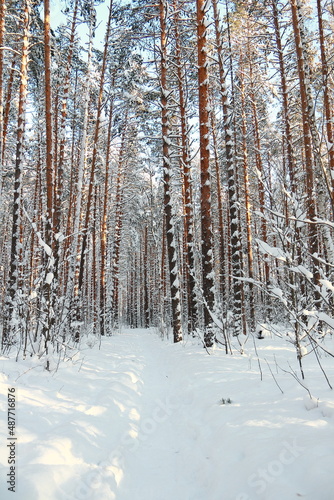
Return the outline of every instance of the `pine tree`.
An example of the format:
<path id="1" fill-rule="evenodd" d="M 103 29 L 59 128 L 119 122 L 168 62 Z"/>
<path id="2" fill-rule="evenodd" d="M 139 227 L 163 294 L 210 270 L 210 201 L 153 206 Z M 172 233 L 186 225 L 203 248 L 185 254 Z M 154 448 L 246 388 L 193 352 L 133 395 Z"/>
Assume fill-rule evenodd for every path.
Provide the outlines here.
<path id="1" fill-rule="evenodd" d="M 210 164 L 210 115 L 209 92 L 208 56 L 207 35 L 207 12 L 208 6 L 206 0 L 197 0 L 196 4 L 197 26 L 198 81 L 199 113 L 200 156 L 201 184 L 201 234 L 202 280 L 203 298 L 205 303 L 204 310 L 204 327 L 205 331 L 204 338 L 207 346 L 211 346 L 213 342 L 212 322 L 210 313 L 214 308 L 214 289 L 213 246 L 211 209 L 211 187 Z"/>
<path id="2" fill-rule="evenodd" d="M 168 261 L 170 288 L 172 307 L 172 325 L 174 342 L 179 342 L 182 338 L 181 311 L 179 281 L 178 259 L 176 251 L 176 244 L 174 224 L 171 201 L 171 184 L 170 180 L 171 172 L 170 141 L 169 134 L 170 136 L 170 100 L 172 92 L 168 89 L 167 80 L 167 67 L 168 63 L 167 46 L 167 13 L 168 5 L 165 0 L 160 0 L 159 7 L 160 33 L 161 74 L 160 78 L 161 92 L 161 111 L 162 133 L 163 174 L 164 188 L 164 210 Z"/>
<path id="3" fill-rule="evenodd" d="M 20 315 L 19 298 L 19 284 L 22 278 L 21 274 L 20 257 L 20 228 L 22 209 L 22 188 L 23 166 L 23 147 L 25 131 L 25 116 L 27 101 L 28 67 L 30 29 L 30 11 L 31 9 L 29 0 L 25 0 L 24 5 L 22 25 L 23 23 L 22 53 L 21 58 L 20 81 L 18 111 L 17 134 L 16 145 L 15 168 L 14 187 L 11 240 L 10 267 L 5 308 L 5 318 L 3 330 L 2 344 L 2 348 L 6 347 L 16 340 L 16 335 L 17 329 L 22 331 L 23 326 L 22 323 L 23 319 Z"/>

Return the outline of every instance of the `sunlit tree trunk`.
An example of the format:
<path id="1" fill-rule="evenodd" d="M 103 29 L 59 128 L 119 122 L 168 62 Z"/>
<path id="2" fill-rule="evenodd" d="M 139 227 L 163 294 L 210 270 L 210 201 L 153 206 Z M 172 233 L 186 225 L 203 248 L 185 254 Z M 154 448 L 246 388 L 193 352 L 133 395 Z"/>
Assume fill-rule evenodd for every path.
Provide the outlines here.
<path id="1" fill-rule="evenodd" d="M 328 58 L 326 52 L 322 13 L 322 4 L 321 0 L 317 0 L 317 10 L 318 18 L 319 36 L 321 60 L 321 67 L 322 75 L 324 107 L 328 149 L 328 156 L 331 186 L 330 192 L 332 199 L 332 204 L 334 201 L 334 126 L 333 103 L 330 97 L 329 78 L 331 70 L 328 65 Z"/>
<path id="2" fill-rule="evenodd" d="M 209 93 L 209 86 L 207 32 L 207 18 L 206 14 L 208 6 L 206 0 L 197 0 L 196 4 L 197 26 L 197 44 L 198 78 L 199 116 L 200 150 L 201 192 L 201 244 L 202 266 L 202 279 L 203 297 L 205 302 L 204 313 L 204 337 L 207 347 L 213 344 L 213 334 L 211 330 L 211 320 L 210 311 L 214 310 L 213 243 L 211 209 L 211 186 L 210 163 L 210 116 Z"/>
<path id="3" fill-rule="evenodd" d="M 185 89 L 185 73 L 182 67 L 181 46 L 179 27 L 180 22 L 178 1 L 174 0 L 174 22 L 175 44 L 175 55 L 177 70 L 177 76 L 179 96 L 179 102 L 181 126 L 181 146 L 182 150 L 181 159 L 181 166 L 183 182 L 183 187 L 184 232 L 186 264 L 185 269 L 185 276 L 187 292 L 188 316 L 188 333 L 193 332 L 197 319 L 197 310 L 195 286 L 194 247 L 194 239 L 193 208 L 191 174 L 190 149 L 188 133 L 187 112 Z"/>
<path id="4" fill-rule="evenodd" d="M 49 343 L 52 339 L 52 328 L 55 322 L 54 308 L 55 304 L 53 295 L 55 288 L 53 281 L 55 260 L 53 255 L 54 243 L 53 235 L 54 225 L 54 183 L 55 181 L 53 156 L 54 152 L 54 145 L 52 115 L 52 90 L 51 67 L 51 38 L 50 15 L 50 0 L 44 0 L 44 66 L 45 112 L 45 126 L 46 146 L 45 153 L 46 197 L 46 222 L 45 241 L 51 251 L 45 257 L 45 275 L 44 286 L 45 312 L 42 323 L 42 331 L 46 353 L 48 353 Z"/>
<path id="5" fill-rule="evenodd" d="M 244 186 L 245 212 L 245 216 L 247 240 L 247 257 L 249 284 L 249 306 L 250 312 L 249 317 L 250 327 L 254 332 L 255 324 L 255 308 L 254 285 L 253 283 L 254 277 L 253 248 L 252 237 L 252 219 L 251 198 L 249 178 L 249 169 L 247 143 L 247 128 L 246 105 L 245 85 L 243 72 L 241 66 L 240 79 L 240 92 L 241 114 L 241 151 Z"/>
<path id="6" fill-rule="evenodd" d="M 299 81 L 300 98 L 302 117 L 303 138 L 304 144 L 304 154 L 306 181 L 305 180 L 307 198 L 306 209 L 308 218 L 311 222 L 308 229 L 309 237 L 308 245 L 313 264 L 313 279 L 315 286 L 319 285 L 320 274 L 319 270 L 317 257 L 319 251 L 317 226 L 314 222 L 316 218 L 315 183 L 314 167 L 310 121 L 310 117 L 309 113 L 313 111 L 310 107 L 310 100 L 309 89 L 306 83 L 306 79 L 305 56 L 301 36 L 297 0 L 290 0 L 290 2 L 297 60 L 297 65 Z M 316 302 L 320 301 L 317 292 L 315 298 Z"/>
<path id="7" fill-rule="evenodd" d="M 107 23 L 104 48 L 100 77 L 98 98 L 93 146 L 92 162 L 91 166 L 86 211 L 84 224 L 84 228 L 87 230 L 89 223 L 90 214 L 92 202 L 92 197 L 98 152 L 98 141 L 99 139 L 101 115 L 103 107 L 103 94 L 108 51 L 110 37 L 112 14 L 112 6 L 113 0 L 110 0 L 108 20 Z M 88 236 L 87 231 L 85 231 L 82 238 L 80 265 L 78 282 L 79 284 L 79 289 L 81 289 L 83 282 L 85 264 L 87 241 Z M 91 16 L 94 14 L 91 11 Z"/>
<path id="8" fill-rule="evenodd" d="M 44 0 L 44 50 L 45 96 L 45 114 L 46 148 L 46 182 L 47 204 L 47 243 L 51 247 L 52 236 L 51 232 L 53 228 L 53 221 L 52 223 L 54 205 L 53 204 L 54 171 L 53 168 L 53 138 L 52 115 L 52 92 L 51 69 L 51 39 L 50 16 L 50 0 Z"/>
<path id="9" fill-rule="evenodd" d="M 279 61 L 280 75 L 280 79 L 282 98 L 283 121 L 284 131 L 284 136 L 286 144 L 286 160 L 290 181 L 291 193 L 296 194 L 296 168 L 293 147 L 293 140 L 291 130 L 289 107 L 289 97 L 286 74 L 285 64 L 283 54 L 283 50 L 280 30 L 279 21 L 279 16 L 277 6 L 277 0 L 272 0 L 273 19 L 275 31 L 275 35 L 277 51 Z"/>
<path id="10" fill-rule="evenodd" d="M 69 45 L 67 57 L 67 61 L 65 71 L 65 79 L 63 85 L 63 92 L 61 104 L 60 136 L 59 153 L 58 158 L 55 158 L 55 163 L 57 167 L 55 188 L 54 227 L 54 232 L 59 236 L 61 231 L 62 207 L 62 197 L 64 178 L 64 169 L 66 140 L 66 132 L 68 109 L 68 103 L 70 87 L 70 79 L 75 38 L 78 10 L 78 0 L 75 0 L 73 16 L 71 27 Z M 55 272 L 56 278 L 58 278 L 60 251 L 60 240 L 58 237 L 55 242 Z M 57 148 L 55 145 L 55 152 L 57 152 Z"/>

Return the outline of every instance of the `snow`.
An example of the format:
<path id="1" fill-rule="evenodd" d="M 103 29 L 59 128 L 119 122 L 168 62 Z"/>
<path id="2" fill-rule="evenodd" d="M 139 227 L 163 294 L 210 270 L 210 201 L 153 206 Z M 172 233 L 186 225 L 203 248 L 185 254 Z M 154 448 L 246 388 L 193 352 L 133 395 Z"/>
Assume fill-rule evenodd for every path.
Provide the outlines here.
<path id="1" fill-rule="evenodd" d="M 286 304 L 286 300 L 283 295 L 283 291 L 279 288 L 277 287 L 269 286 L 268 288 L 271 294 L 272 295 L 276 296 L 278 298 L 285 304 Z"/>
<path id="2" fill-rule="evenodd" d="M 303 266 L 301 265 L 296 266 L 290 267 L 290 270 L 296 272 L 296 273 L 300 273 L 302 274 L 309 279 L 312 279 L 313 277 L 313 273 L 307 269 Z"/>
<path id="3" fill-rule="evenodd" d="M 33 228 L 36 233 L 37 238 L 40 245 L 44 250 L 46 254 L 50 257 L 52 257 L 52 250 L 50 246 L 43 240 L 40 232 L 38 231 L 35 223 L 31 223 Z"/>
<path id="4" fill-rule="evenodd" d="M 334 293 L 334 287 L 332 283 L 329 280 L 321 279 L 319 281 L 326 289 L 332 291 L 330 292 Z"/>
<path id="5" fill-rule="evenodd" d="M 334 319 L 328 315 L 324 312 L 319 312 L 318 317 L 320 321 L 322 321 L 332 328 L 334 328 Z"/>
<path id="6" fill-rule="evenodd" d="M 59 241 L 60 243 L 64 241 L 65 239 L 65 237 L 63 233 L 59 232 L 55 234 L 55 240 Z"/>
<path id="7" fill-rule="evenodd" d="M 257 239 L 255 239 L 259 247 L 260 252 L 271 255 L 273 257 L 274 257 L 279 260 L 286 261 L 286 255 L 284 251 L 278 247 L 273 247 L 266 243 L 266 242 L 256 238 Z"/>
<path id="8" fill-rule="evenodd" d="M 207 12 L 211 6 L 211 0 L 207 0 L 204 4 L 201 9 L 202 11 Z"/>
<path id="9" fill-rule="evenodd" d="M 208 79 L 203 80 L 200 84 L 200 86 L 204 86 L 208 85 Z"/>
<path id="10" fill-rule="evenodd" d="M 207 28 L 210 26 L 211 22 L 209 18 L 204 18 L 203 21 L 203 25 L 206 29 Z"/>
<path id="11" fill-rule="evenodd" d="M 45 284 L 51 285 L 50 284 L 52 283 L 54 276 L 55 275 L 51 272 L 49 272 L 46 276 L 45 280 Z"/>
<path id="12" fill-rule="evenodd" d="M 303 382 L 310 390 L 311 398 L 294 377 L 279 368 L 290 371 L 289 365 L 297 371 L 296 355 L 292 345 L 269 332 L 262 341 L 256 339 L 258 358 L 250 340 L 243 346 L 245 354 L 225 355 L 222 349 L 214 348 L 208 353 L 195 338 L 175 344 L 161 339 L 154 330 L 125 330 L 119 334 L 101 339 L 101 348 L 93 335 L 82 339 L 81 351 L 68 350 L 66 359 L 60 361 L 58 371 L 52 373 L 46 372 L 37 356 L 16 362 L 4 356 L 0 357 L 0 382 L 1 408 L 6 410 L 8 389 L 15 386 L 17 425 L 17 487 L 16 498 L 24 500 L 238 500 L 331 500 L 333 496 L 332 466 L 334 455 L 334 394 L 329 389 L 313 355 L 309 354 L 303 360 L 306 378 Z M 2 470 L 0 496 L 2 500 L 13 499 L 3 478 L 8 473 L 7 428 L 1 425 L 0 463 Z M 322 364 L 332 382 L 334 378 L 333 358 L 322 356 Z M 54 367 L 58 364 L 58 359 L 50 356 L 49 360 Z M 327 349 L 333 351 L 333 340 L 328 339 Z M 262 382 L 259 370 L 259 361 L 263 372 Z M 278 390 L 274 377 L 284 392 Z"/>

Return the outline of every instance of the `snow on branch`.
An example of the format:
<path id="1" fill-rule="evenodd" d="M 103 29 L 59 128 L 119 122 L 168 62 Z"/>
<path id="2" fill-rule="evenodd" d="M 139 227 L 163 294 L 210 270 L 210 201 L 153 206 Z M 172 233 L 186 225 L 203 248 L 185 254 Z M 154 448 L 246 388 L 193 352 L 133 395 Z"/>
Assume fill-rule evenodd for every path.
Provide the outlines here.
<path id="1" fill-rule="evenodd" d="M 37 230 L 37 226 L 36 225 L 30 218 L 28 214 L 25 209 L 24 207 L 23 209 L 25 214 L 30 223 L 32 228 L 36 235 L 39 244 L 46 254 L 50 259 L 49 265 L 50 267 L 54 265 L 55 260 L 53 256 L 51 247 L 43 240 L 40 231 Z"/>
<path id="2" fill-rule="evenodd" d="M 280 248 L 271 246 L 265 242 L 257 238 L 255 239 L 258 245 L 260 252 L 264 254 L 268 254 L 273 257 L 279 260 L 281 260 L 285 262 L 288 260 L 286 253 Z"/>

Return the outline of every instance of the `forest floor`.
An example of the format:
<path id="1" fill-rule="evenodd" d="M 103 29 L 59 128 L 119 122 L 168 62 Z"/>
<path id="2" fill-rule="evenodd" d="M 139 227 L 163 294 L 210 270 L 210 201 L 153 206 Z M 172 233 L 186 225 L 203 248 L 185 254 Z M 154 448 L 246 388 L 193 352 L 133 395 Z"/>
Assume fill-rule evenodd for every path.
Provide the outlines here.
<path id="1" fill-rule="evenodd" d="M 124 330 L 93 345 L 86 340 L 82 341 L 81 350 L 60 363 L 58 370 L 47 372 L 36 357 L 17 362 L 4 356 L 0 357 L 1 430 L 0 453 L 1 478 L 0 499 L 25 500 L 334 500 L 333 470 L 334 456 L 334 397 L 312 353 L 304 358 L 306 378 L 304 383 L 311 392 L 312 398 L 293 376 L 292 371 L 300 378 L 294 348 L 290 343 L 267 332 L 265 339 L 257 341 L 257 356 L 251 340 L 245 345 L 245 354 L 228 355 L 216 348 L 207 353 L 197 340 L 191 339 L 175 345 L 166 339 L 162 340 L 154 330 Z M 14 387 L 16 398 L 16 442 L 9 440 L 7 424 L 7 392 Z M 15 493 L 8 490 L 9 457 L 12 443 L 15 453 Z M 330 380 L 334 386 L 334 359 L 323 354 L 321 362 Z M 326 345 L 333 353 L 334 343 L 331 339 Z"/>

